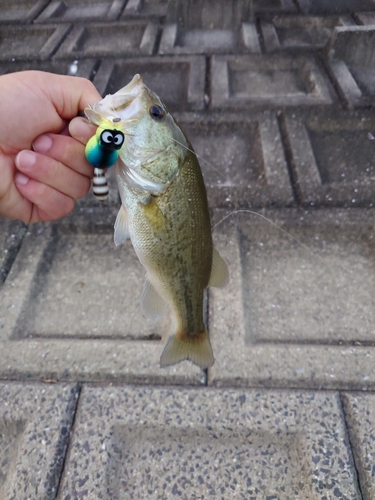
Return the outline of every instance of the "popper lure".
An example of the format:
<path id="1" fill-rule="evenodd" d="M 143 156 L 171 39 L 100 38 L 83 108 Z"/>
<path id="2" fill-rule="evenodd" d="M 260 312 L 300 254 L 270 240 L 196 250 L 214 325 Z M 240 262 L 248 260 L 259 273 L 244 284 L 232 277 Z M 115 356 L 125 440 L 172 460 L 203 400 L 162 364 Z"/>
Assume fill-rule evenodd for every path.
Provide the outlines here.
<path id="1" fill-rule="evenodd" d="M 98 127 L 94 136 L 90 138 L 86 145 L 85 154 L 88 161 L 94 168 L 94 176 L 92 184 L 93 195 L 99 200 L 103 201 L 107 198 L 109 191 L 108 184 L 105 175 L 104 169 L 107 169 L 114 165 L 118 158 L 119 152 L 124 142 L 124 134 L 115 124 L 121 121 L 120 118 L 113 118 L 112 122 L 107 120 Z"/>

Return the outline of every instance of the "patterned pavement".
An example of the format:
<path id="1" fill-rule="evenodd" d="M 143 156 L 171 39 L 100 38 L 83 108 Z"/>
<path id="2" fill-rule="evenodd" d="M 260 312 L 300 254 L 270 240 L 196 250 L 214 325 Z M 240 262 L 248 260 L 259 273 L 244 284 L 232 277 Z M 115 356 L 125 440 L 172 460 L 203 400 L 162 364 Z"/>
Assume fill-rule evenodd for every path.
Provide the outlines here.
<path id="1" fill-rule="evenodd" d="M 375 84 L 375 3 L 371 0 L 243 0 L 219 2 L 212 0 L 165 0 L 61 1 L 14 2 L 0 1 L 0 74 L 31 69 L 91 78 L 101 94 L 112 93 L 129 82 L 136 72 L 164 100 L 200 156 L 211 209 L 215 244 L 228 263 L 231 279 L 227 288 L 207 293 L 207 319 L 216 364 L 206 372 L 186 362 L 166 369 L 158 367 L 162 344 L 171 327 L 168 316 L 154 324 L 143 318 L 138 304 L 145 274 L 128 242 L 115 250 L 112 227 L 120 204 L 114 180 L 109 173 L 110 198 L 102 205 L 90 194 L 77 202 L 74 212 L 62 220 L 26 227 L 23 223 L 0 219 L 0 498 L 5 500 L 146 499 L 348 500 L 375 499 L 375 235 L 374 214 L 375 188 Z"/>

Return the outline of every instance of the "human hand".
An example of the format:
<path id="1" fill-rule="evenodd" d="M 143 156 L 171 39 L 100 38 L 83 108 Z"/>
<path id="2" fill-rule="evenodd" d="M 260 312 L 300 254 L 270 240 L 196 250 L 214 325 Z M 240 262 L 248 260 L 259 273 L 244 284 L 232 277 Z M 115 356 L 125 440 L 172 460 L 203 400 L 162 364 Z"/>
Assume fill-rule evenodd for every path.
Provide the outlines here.
<path id="1" fill-rule="evenodd" d="M 88 138 L 95 133 L 95 127 L 87 123 L 85 128 L 87 136 L 83 135 L 80 141 L 68 135 L 68 122 L 88 105 L 98 101 L 102 98 L 91 82 L 81 78 L 58 75 L 36 71 L 26 71 L 5 75 L 0 77 L 0 157 L 0 215 L 21 220 L 27 223 L 57 219 L 69 213 L 74 208 L 74 200 L 85 195 L 90 188 L 90 180 L 93 175 L 93 168 L 85 158 L 84 145 Z"/>

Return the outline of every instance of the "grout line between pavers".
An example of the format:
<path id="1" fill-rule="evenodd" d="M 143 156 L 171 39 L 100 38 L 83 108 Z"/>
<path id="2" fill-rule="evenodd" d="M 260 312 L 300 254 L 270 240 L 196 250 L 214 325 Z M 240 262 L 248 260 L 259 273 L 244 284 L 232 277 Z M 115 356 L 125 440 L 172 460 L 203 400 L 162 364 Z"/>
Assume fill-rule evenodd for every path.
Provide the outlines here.
<path id="1" fill-rule="evenodd" d="M 82 384 L 78 382 L 78 395 L 74 411 L 72 418 L 72 422 L 71 424 L 64 455 L 61 465 L 61 471 L 60 475 L 56 489 L 56 494 L 54 500 L 58 498 L 63 477 L 64 476 L 65 466 L 70 449 L 71 444 L 71 440 L 75 429 L 76 422 L 76 418 L 78 411 L 80 400 L 81 400 Z"/>
<path id="2" fill-rule="evenodd" d="M 350 103 L 346 98 L 333 74 L 332 70 L 329 65 L 326 59 L 322 54 L 322 50 L 318 52 L 318 57 L 320 57 L 324 70 L 332 86 L 338 97 L 338 103 L 340 104 L 340 108 L 345 110 L 350 109 Z M 324 47 L 323 50 L 324 52 Z"/>
<path id="3" fill-rule="evenodd" d="M 17 244 L 10 248 L 5 259 L 3 263 L 0 267 L 0 286 L 5 282 L 10 272 L 14 262 L 20 250 L 25 238 L 25 236 L 28 230 L 28 225 L 26 225 L 20 230 L 21 234 L 20 240 L 17 243 Z"/>
<path id="4" fill-rule="evenodd" d="M 286 122 L 285 111 L 281 111 L 280 113 L 277 113 L 277 118 L 282 142 L 284 150 L 285 158 L 288 170 L 290 180 L 292 188 L 293 196 L 297 204 L 301 207 L 303 198 L 302 191 L 299 185 L 297 171 L 297 167 L 294 161 L 292 152 L 292 148 L 288 134 L 287 129 Z"/>
<path id="5" fill-rule="evenodd" d="M 261 55 L 263 55 L 267 53 L 266 47 L 264 39 L 263 32 L 261 28 L 261 17 L 257 16 L 259 17 L 255 17 L 255 25 L 258 36 L 261 51 Z"/>
<path id="6" fill-rule="evenodd" d="M 346 435 L 350 450 L 350 457 L 352 464 L 353 468 L 354 468 L 357 480 L 357 484 L 360 496 L 360 500 L 371 500 L 364 497 L 362 490 L 360 481 L 359 468 L 357 465 L 355 458 L 355 454 L 353 449 L 353 445 L 351 440 L 345 412 L 343 403 L 341 391 L 339 391 L 339 408 L 342 415 L 343 425 Z"/>

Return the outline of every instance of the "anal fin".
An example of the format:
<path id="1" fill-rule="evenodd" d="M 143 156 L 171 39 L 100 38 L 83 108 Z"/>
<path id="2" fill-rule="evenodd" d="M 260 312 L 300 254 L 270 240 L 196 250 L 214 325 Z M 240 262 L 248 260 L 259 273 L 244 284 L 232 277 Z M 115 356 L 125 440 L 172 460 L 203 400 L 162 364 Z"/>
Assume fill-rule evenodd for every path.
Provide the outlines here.
<path id="1" fill-rule="evenodd" d="M 167 308 L 167 303 L 160 295 L 155 289 L 151 282 L 147 279 L 144 285 L 143 290 L 141 296 L 141 307 L 142 313 L 146 318 L 151 320 L 155 320 L 161 317 L 165 312 Z"/>
<path id="2" fill-rule="evenodd" d="M 229 280 L 229 271 L 226 263 L 220 255 L 216 248 L 213 248 L 213 255 L 211 273 L 208 285 L 208 287 L 212 287 L 223 288 L 228 284 Z"/>

